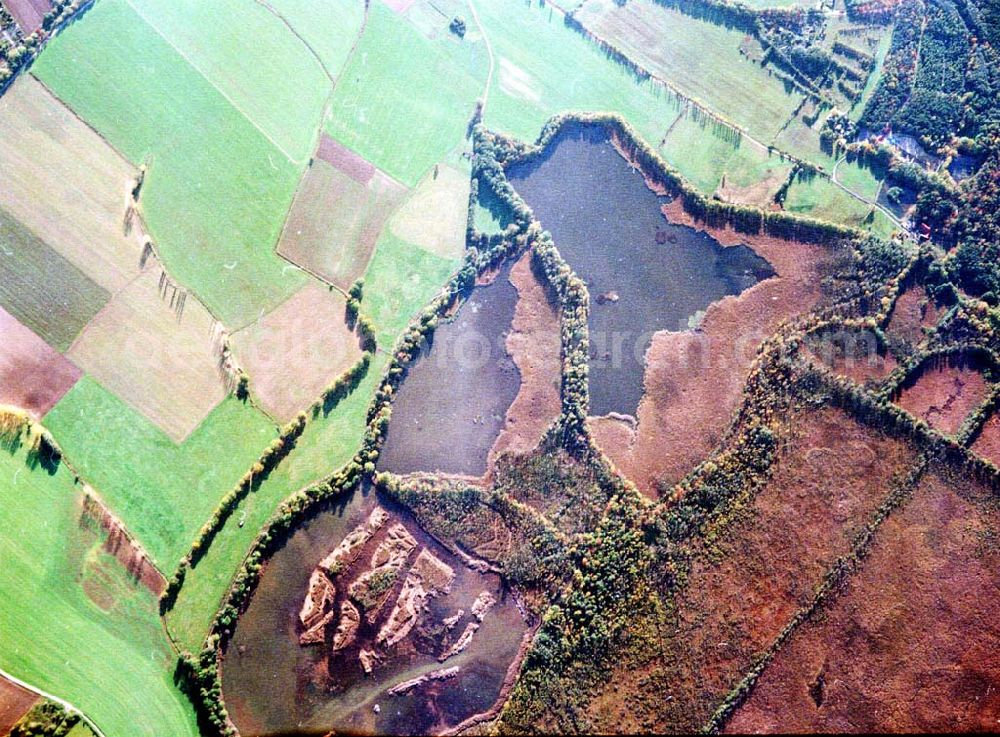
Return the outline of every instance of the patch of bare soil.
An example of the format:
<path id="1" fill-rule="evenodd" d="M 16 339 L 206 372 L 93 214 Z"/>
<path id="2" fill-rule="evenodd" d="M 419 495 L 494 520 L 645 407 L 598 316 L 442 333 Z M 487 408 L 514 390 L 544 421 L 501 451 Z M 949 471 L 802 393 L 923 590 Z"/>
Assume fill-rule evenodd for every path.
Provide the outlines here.
<path id="1" fill-rule="evenodd" d="M 711 228 L 691 220 L 678 199 L 663 208 L 668 220 L 705 231 L 725 246 L 747 245 L 770 263 L 778 275 L 759 283 L 737 296 L 728 296 L 709 307 L 698 331 L 656 333 L 646 354 L 645 393 L 639 407 L 636 427 L 621 417 L 590 418 L 590 426 L 596 441 L 617 467 L 645 493 L 654 499 L 658 489 L 668 489 L 683 477 L 715 447 L 738 405 L 745 378 L 758 346 L 784 320 L 812 309 L 822 297 L 820 284 L 824 266 L 834 258 L 833 252 L 821 246 L 786 241 L 767 236 L 748 236 L 727 228 Z"/>
<path id="2" fill-rule="evenodd" d="M 38 700 L 37 695 L 0 676 L 0 735 L 6 735 L 17 723 L 34 705 Z"/>
<path id="3" fill-rule="evenodd" d="M 888 493 L 893 476 L 910 466 L 914 455 L 904 444 L 855 423 L 839 410 L 826 409 L 814 412 L 798 410 L 786 418 L 792 437 L 782 445 L 771 480 L 730 523 L 708 534 L 707 540 L 715 546 L 694 560 L 686 585 L 678 592 L 657 637 L 651 637 L 647 656 L 624 662 L 608 682 L 619 685 L 625 716 L 615 713 L 613 723 L 604 724 L 599 710 L 589 714 L 599 730 L 697 731 L 753 663 L 754 657 L 768 647 L 798 610 L 812 600 L 814 590 L 837 558 L 849 552 L 855 533 L 864 526 Z"/>
<path id="4" fill-rule="evenodd" d="M 87 493 L 83 500 L 82 523 L 93 522 L 107 535 L 102 549 L 113 556 L 125 569 L 132 578 L 158 597 L 166 587 L 166 579 L 153 564 L 144 550 L 128 532 L 124 526 L 99 500 Z"/>
<path id="5" fill-rule="evenodd" d="M 992 493 L 966 482 L 955 482 L 929 475 L 908 505 L 886 520 L 862 569 L 851 578 L 821 616 L 803 625 L 766 670 L 753 693 L 727 726 L 729 732 L 866 732 L 996 731 L 1000 725 L 1000 622 L 995 613 L 1000 592 L 1000 510 Z"/>
<path id="6" fill-rule="evenodd" d="M 505 424 L 491 450 L 488 474 L 492 474 L 496 458 L 505 453 L 525 454 L 537 446 L 547 428 L 559 415 L 561 408 L 560 382 L 561 378 L 561 343 L 559 315 L 550 302 L 545 289 L 532 272 L 530 252 L 524 254 L 511 270 L 509 279 L 519 293 L 511 329 L 506 338 L 507 350 L 519 370 L 521 383 L 516 397 L 506 413 Z"/>
<path id="7" fill-rule="evenodd" d="M 1000 413 L 994 413 L 985 424 L 974 444 L 972 446 L 972 450 L 980 456 L 996 465 L 1000 466 Z"/>
<path id="8" fill-rule="evenodd" d="M 45 343 L 42 339 L 0 307 L 0 404 L 16 406 L 26 410 L 37 418 L 44 416 L 76 382 L 82 374 L 80 369 Z"/>
<path id="9" fill-rule="evenodd" d="M 768 176 L 748 186 L 741 187 L 731 183 L 725 176 L 714 194 L 722 201 L 753 206 L 768 210 L 773 204 L 774 193 L 779 189 L 785 180 L 786 172 L 782 171 L 771 171 Z"/>
<path id="10" fill-rule="evenodd" d="M 40 27 L 45 14 L 51 10 L 52 6 L 50 0 L 5 0 L 4 5 L 24 34 L 29 35 Z"/>
<path id="11" fill-rule="evenodd" d="M 323 134 L 320 139 L 319 145 L 315 156 L 319 159 L 325 161 L 363 185 L 367 184 L 375 174 L 377 170 L 375 166 L 359 155 L 327 135 Z"/>
<path id="12" fill-rule="evenodd" d="M 944 310 L 936 305 L 928 296 L 922 287 L 911 287 L 898 297 L 886 331 L 890 338 L 904 341 L 914 347 L 923 341 L 925 336 L 924 328 L 931 328 L 937 324 L 943 314 Z"/>
<path id="13" fill-rule="evenodd" d="M 934 428 L 950 436 L 958 431 L 969 413 L 986 399 L 989 387 L 982 373 L 972 368 L 963 367 L 940 366 L 927 368 L 914 384 L 902 390 L 896 402 L 910 413 L 924 420 Z"/>

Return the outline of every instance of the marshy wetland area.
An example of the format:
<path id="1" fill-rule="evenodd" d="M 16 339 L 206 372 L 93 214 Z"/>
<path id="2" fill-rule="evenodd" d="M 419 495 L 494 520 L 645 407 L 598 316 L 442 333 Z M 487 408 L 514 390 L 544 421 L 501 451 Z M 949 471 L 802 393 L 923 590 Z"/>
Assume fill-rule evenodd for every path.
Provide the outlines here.
<path id="1" fill-rule="evenodd" d="M 1000 726 L 1000 102 L 1000 26 L 994 0 L 107 0 L 0 0 L 0 737 L 330 737 L 334 735 L 438 735 L 992 732 Z"/>

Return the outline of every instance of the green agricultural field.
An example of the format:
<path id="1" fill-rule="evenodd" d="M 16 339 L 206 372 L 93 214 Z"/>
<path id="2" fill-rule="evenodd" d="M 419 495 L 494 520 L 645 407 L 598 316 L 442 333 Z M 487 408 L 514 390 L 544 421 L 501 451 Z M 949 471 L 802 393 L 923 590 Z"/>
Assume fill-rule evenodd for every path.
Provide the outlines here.
<path id="1" fill-rule="evenodd" d="M 780 130 L 803 98 L 797 91 L 788 92 L 783 81 L 739 53 L 745 35 L 740 31 L 700 20 L 646 0 L 633 0 L 623 7 L 612 0 L 589 0 L 575 17 L 588 29 L 616 47 L 644 68 L 677 86 L 681 91 L 745 129 L 755 138 L 767 142 Z"/>
<path id="2" fill-rule="evenodd" d="M 326 476 L 350 460 L 360 445 L 364 431 L 367 408 L 381 378 L 386 359 L 384 354 L 378 354 L 360 384 L 326 416 L 322 414 L 311 420 L 293 450 L 259 488 L 240 502 L 199 563 L 188 572 L 173 610 L 167 616 L 168 626 L 173 636 L 189 649 L 199 648 L 234 575 L 257 534 L 283 500 L 305 486 Z"/>
<path id="3" fill-rule="evenodd" d="M 365 276 L 365 296 L 360 310 L 375 322 L 378 343 L 389 348 L 421 308 L 431 301 L 461 264 L 461 259 L 446 259 L 432 254 L 423 248 L 401 240 L 390 233 L 385 233 L 380 240 Z"/>
<path id="4" fill-rule="evenodd" d="M 432 42 L 404 19 L 380 3 L 373 3 L 370 7 L 366 30 L 336 89 L 326 130 L 337 140 L 404 184 L 413 187 L 434 164 L 444 159 L 450 150 L 464 145 L 468 125 L 485 82 L 488 63 L 484 44 L 447 37 Z"/>
<path id="5" fill-rule="evenodd" d="M 764 206 L 787 177 L 791 164 L 744 139 L 739 141 L 714 130 L 711 122 L 699 122 L 690 117 L 681 117 L 670 129 L 660 150 L 665 159 L 706 195 L 713 195 L 725 179 L 727 192 L 739 194 L 739 201 Z"/>
<path id="6" fill-rule="evenodd" d="M 433 254 L 446 259 L 461 258 L 465 248 L 471 173 L 468 167 L 457 169 L 442 164 L 429 173 L 389 221 L 389 229 L 396 238 L 417 245 Z"/>
<path id="7" fill-rule="evenodd" d="M 678 101 L 651 82 L 640 83 L 635 76 L 608 58 L 594 45 L 566 26 L 562 15 L 550 7 L 519 2 L 515 8 L 506 0 L 474 0 L 480 20 L 493 49 L 494 71 L 485 114 L 487 127 L 530 141 L 536 139 L 544 123 L 552 116 L 568 111 L 616 111 L 623 115 L 651 143 L 658 142 L 678 114 Z"/>
<path id="8" fill-rule="evenodd" d="M 123 0 L 197 72 L 289 159 L 302 163 L 312 153 L 324 106 L 333 86 L 319 60 L 310 50 L 266 4 L 248 0 L 217 0 L 207 3 L 202 0 Z M 349 18 L 344 26 L 332 32 L 349 37 L 353 24 Z"/>
<path id="9" fill-rule="evenodd" d="M 859 227 L 864 227 L 873 207 L 852 197 L 826 178 L 818 176 L 810 179 L 797 179 L 790 187 L 784 205 L 787 211 L 837 223 Z M 875 219 L 876 232 L 886 234 L 886 224 L 882 222 L 883 217 Z"/>
<path id="10" fill-rule="evenodd" d="M 65 465 L 52 475 L 40 467 L 33 469 L 26 464 L 24 453 L 0 450 L 0 557 L 0 668 L 23 680 L 67 700 L 85 712 L 108 737 L 195 737 L 198 733 L 191 704 L 173 684 L 175 658 L 158 619 L 155 597 L 126 578 L 122 567 L 106 567 L 105 582 L 117 595 L 111 610 L 102 610 L 85 594 L 80 582 L 88 562 L 107 563 L 79 523 L 81 493 Z"/>
<path id="11" fill-rule="evenodd" d="M 136 227 L 127 235 L 124 228 L 128 191 L 133 186 L 137 173 L 136 167 L 122 157 L 33 77 L 24 75 L 0 97 L 0 165 L 4 186 L 0 188 L 0 207 L 105 290 L 113 293 L 128 284 L 138 271 L 142 242 Z"/>
<path id="12" fill-rule="evenodd" d="M 886 57 L 891 44 L 892 28 L 886 28 L 880 39 L 875 56 L 875 65 L 868 77 L 860 98 L 851 109 L 849 116 L 855 122 L 860 118 L 867 103 L 882 77 Z"/>
<path id="13" fill-rule="evenodd" d="M 109 293 L 91 280 L 81 271 L 7 213 L 0 207 L 0 306 L 58 350 L 65 351 L 88 321 L 103 307 L 110 297 Z"/>
<path id="14" fill-rule="evenodd" d="M 494 234 L 502 232 L 511 221 L 511 217 L 495 194 L 486 184 L 481 182 L 478 189 L 473 215 L 475 228 L 481 232 L 488 234 Z"/>
<path id="15" fill-rule="evenodd" d="M 268 0 L 268 5 L 314 50 L 331 76 L 338 77 L 356 40 L 364 19 L 364 0 Z"/>
<path id="16" fill-rule="evenodd" d="M 51 41 L 31 71 L 135 164 L 148 160 L 150 168 L 142 193 L 142 207 L 151 232 L 174 278 L 198 294 L 230 328 L 240 327 L 293 293 L 305 283 L 305 276 L 281 260 L 273 251 L 303 166 L 290 161 L 268 137 L 123 0 L 103 0 Z"/>
<path id="17" fill-rule="evenodd" d="M 80 474 L 97 489 L 115 513 L 138 538 L 160 569 L 169 572 L 188 551 L 197 531 L 210 516 L 221 498 L 233 488 L 277 433 L 275 427 L 261 413 L 230 398 L 221 403 L 186 441 L 178 446 L 151 423 L 86 376 L 46 416 L 44 422 Z"/>

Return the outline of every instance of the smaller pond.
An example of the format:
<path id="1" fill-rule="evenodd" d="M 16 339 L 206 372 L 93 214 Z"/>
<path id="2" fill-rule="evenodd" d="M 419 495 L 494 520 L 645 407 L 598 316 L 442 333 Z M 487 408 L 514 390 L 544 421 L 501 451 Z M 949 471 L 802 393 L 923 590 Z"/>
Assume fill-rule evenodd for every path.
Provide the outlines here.
<path id="1" fill-rule="evenodd" d="M 506 337 L 511 328 L 519 293 L 509 279 L 512 264 L 508 262 L 490 284 L 476 287 L 452 319 L 438 325 L 429 343 L 411 365 L 392 403 L 392 415 L 385 442 L 378 461 L 378 470 L 396 473 L 435 472 L 480 476 L 486 471 L 489 451 L 504 426 L 506 413 L 517 395 L 520 385 L 520 374 L 506 347 Z"/>
<path id="2" fill-rule="evenodd" d="M 982 163 L 981 158 L 967 155 L 956 155 L 949 165 L 949 172 L 956 181 L 961 181 L 974 175 Z"/>
<path id="3" fill-rule="evenodd" d="M 247 612 L 241 617 L 223 665 L 223 690 L 230 715 L 243 735 L 323 735 L 331 733 L 406 735 L 440 732 L 492 707 L 498 698 L 507 669 L 517 654 L 527 626 L 512 597 L 495 574 L 472 571 L 422 531 L 405 511 L 373 495 L 357 492 L 341 510 L 325 512 L 301 528 L 269 562 Z M 353 531 L 370 519 L 377 506 L 388 513 L 388 520 L 358 551 L 357 559 L 333 578 L 336 591 L 330 610 L 337 610 L 347 598 L 350 586 L 374 561 L 373 555 L 400 523 L 416 544 L 381 610 L 362 611 L 356 642 L 342 650 L 333 650 L 331 633 L 336 621 L 329 624 L 326 641 L 308 645 L 299 644 L 304 629 L 299 616 L 316 567 Z M 455 576 L 446 593 L 430 597 L 418 611 L 418 620 L 408 635 L 390 647 L 376 644 L 377 637 L 402 593 L 406 571 L 425 550 L 452 569 Z M 476 618 L 471 607 L 485 590 L 498 600 L 485 614 L 466 649 L 442 661 L 441 657 Z M 396 696 L 388 691 L 413 678 L 457 667 L 457 675 L 422 684 Z M 379 652 L 380 664 L 366 675 L 360 657 L 361 650 Z M 462 612 L 446 632 L 444 623 Z"/>
<path id="4" fill-rule="evenodd" d="M 508 179 L 531 208 L 543 227 L 550 231 L 563 258 L 587 284 L 590 294 L 590 413 L 595 416 L 613 412 L 635 416 L 643 391 L 645 355 L 655 331 L 695 328 L 705 308 L 725 296 L 738 294 L 775 273 L 768 263 L 747 246 L 724 247 L 707 233 L 668 222 L 661 209 L 665 200 L 649 189 L 642 174 L 624 159 L 610 141 L 606 130 L 597 126 L 571 126 L 559 134 L 541 158 L 509 167 Z"/>

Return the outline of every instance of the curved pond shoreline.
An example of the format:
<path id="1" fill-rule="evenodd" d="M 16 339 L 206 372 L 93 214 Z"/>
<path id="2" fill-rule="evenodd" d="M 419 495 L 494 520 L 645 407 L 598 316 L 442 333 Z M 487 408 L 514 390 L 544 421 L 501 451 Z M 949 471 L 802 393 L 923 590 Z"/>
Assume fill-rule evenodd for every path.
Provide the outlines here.
<path id="1" fill-rule="evenodd" d="M 728 295 L 736 295 L 775 273 L 768 263 L 747 246 L 724 246 L 703 231 L 667 221 L 661 209 L 668 200 L 651 190 L 643 174 L 620 154 L 612 142 L 610 131 L 602 125 L 574 124 L 560 130 L 541 154 L 509 166 L 506 175 L 545 229 L 549 230 L 563 258 L 588 285 L 590 296 L 590 413 L 594 415 L 621 414 L 635 417 L 643 392 L 644 357 L 655 332 L 690 330 L 711 304 Z"/>
<path id="2" fill-rule="evenodd" d="M 392 416 L 377 466 L 378 470 L 401 475 L 418 472 L 433 472 L 474 477 L 486 474 L 489 453 L 504 426 L 507 413 L 518 393 L 521 383 L 520 371 L 507 349 L 506 338 L 512 327 L 519 294 L 510 277 L 514 263 L 508 260 L 490 282 L 476 286 L 452 318 L 439 324 L 416 360 L 412 362 L 392 404 Z"/>
<path id="3" fill-rule="evenodd" d="M 222 668 L 224 693 L 233 719 L 243 734 L 327 734 L 332 729 L 349 733 L 400 734 L 445 732 L 494 708 L 503 695 L 511 666 L 523 653 L 528 628 L 513 597 L 494 573 L 482 574 L 467 567 L 429 535 L 423 532 L 406 511 L 375 493 L 358 491 L 336 511 L 325 511 L 301 527 L 267 565 L 252 603 L 240 621 Z M 364 675 L 354 647 L 339 654 L 330 652 L 325 644 L 301 646 L 299 612 L 314 567 L 353 529 L 370 515 L 377 505 L 392 515 L 382 532 L 398 522 L 403 524 L 419 545 L 452 567 L 456 575 L 449 593 L 430 599 L 421 622 L 372 675 Z M 470 617 L 470 605 L 481 591 L 493 591 L 499 602 L 486 613 L 468 648 L 442 662 L 418 643 L 436 631 L 434 623 L 464 608 L 466 614 L 452 633 L 452 640 Z M 459 674 L 446 680 L 432 681 L 396 696 L 388 692 L 391 688 L 411 679 L 456 666 Z M 377 541 L 374 537 L 364 548 L 360 559 L 364 566 Z M 358 635 L 365 637 L 366 624 Z"/>

